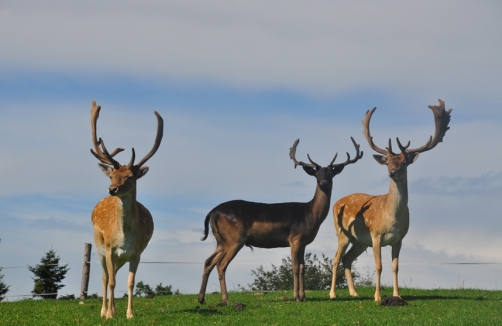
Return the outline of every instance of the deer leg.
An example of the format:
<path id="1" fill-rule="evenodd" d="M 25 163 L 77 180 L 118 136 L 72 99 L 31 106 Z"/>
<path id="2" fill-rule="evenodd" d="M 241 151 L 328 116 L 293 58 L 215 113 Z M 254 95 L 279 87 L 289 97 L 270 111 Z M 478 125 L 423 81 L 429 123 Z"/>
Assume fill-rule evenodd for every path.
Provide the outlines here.
<path id="1" fill-rule="evenodd" d="M 138 257 L 131 257 L 131 259 L 129 265 L 128 286 L 128 301 L 126 317 L 129 319 L 133 318 L 134 314 L 133 313 L 133 301 L 132 303 L 133 295 L 133 290 L 135 283 L 135 276 L 140 260 L 140 255 L 136 256 Z"/>
<path id="2" fill-rule="evenodd" d="M 102 306 L 100 316 L 102 317 L 106 317 L 107 307 L 106 301 L 107 301 L 108 280 L 108 273 L 106 265 L 106 261 L 102 263 L 103 270 L 102 277 L 103 296 L 102 299 Z"/>
<path id="3" fill-rule="evenodd" d="M 393 292 L 393 296 L 397 297 L 401 297 L 399 293 L 398 286 L 398 273 L 399 267 L 398 267 L 400 248 L 401 250 L 402 241 L 399 241 L 399 242 L 392 246 L 392 261 L 393 281 L 394 288 Z"/>
<path id="4" fill-rule="evenodd" d="M 243 246 L 243 244 L 235 244 L 227 248 L 222 257 L 217 264 L 217 269 L 219 276 L 221 291 L 222 299 L 222 303 L 229 305 L 228 304 L 230 303 L 228 299 L 228 295 L 226 285 L 225 275 L 228 265 L 233 259 L 238 252 Z"/>
<path id="5" fill-rule="evenodd" d="M 333 259 L 332 278 L 332 280 L 330 292 L 330 299 L 335 299 L 336 297 L 336 286 L 337 272 L 340 261 L 342 256 L 344 255 L 349 244 L 349 239 L 343 233 L 339 233 L 341 234 L 338 234 L 338 247 L 335 255 Z"/>
<path id="6" fill-rule="evenodd" d="M 223 251 L 223 247 L 222 247 L 218 245 L 217 247 L 211 256 L 205 261 L 201 287 L 198 298 L 198 302 L 201 304 L 205 304 L 205 293 L 209 276 L 212 270 L 221 258 Z"/>
<path id="7" fill-rule="evenodd" d="M 300 270 L 300 257 L 299 259 L 300 249 L 301 249 L 299 245 L 292 243 L 290 243 L 291 251 L 291 257 L 293 274 L 294 284 L 293 292 L 294 300 L 297 301 L 302 301 L 302 300 L 299 295 L 299 282 L 300 276 L 299 278 Z"/>
<path id="8" fill-rule="evenodd" d="M 381 281 L 380 283 L 381 277 L 382 268 L 381 257 L 381 252 L 380 239 L 378 238 L 374 238 L 372 243 L 375 262 L 376 280 L 375 301 L 376 302 L 377 302 L 381 301 L 381 292 L 380 294 L 381 286 Z"/>
<path id="9" fill-rule="evenodd" d="M 106 255 L 106 262 L 108 278 L 108 285 L 110 292 L 109 297 L 108 308 L 106 314 L 106 318 L 109 319 L 116 315 L 116 310 L 114 302 L 114 292 L 116 284 L 115 274 L 117 270 L 115 262 L 113 261 L 112 254 L 111 250 L 107 250 Z"/>
<path id="10" fill-rule="evenodd" d="M 301 246 L 299 249 L 298 253 L 299 269 L 298 275 L 299 277 L 298 281 L 299 293 L 299 300 L 302 301 L 306 301 L 305 291 L 304 286 L 305 264 L 304 257 L 305 250 L 305 246 Z"/>
<path id="11" fill-rule="evenodd" d="M 359 243 L 354 243 L 346 254 L 342 258 L 342 265 L 343 263 L 346 278 L 350 296 L 357 297 L 358 295 L 355 289 L 354 282 L 351 271 L 352 264 L 355 259 L 366 250 L 367 246 L 365 246 Z"/>

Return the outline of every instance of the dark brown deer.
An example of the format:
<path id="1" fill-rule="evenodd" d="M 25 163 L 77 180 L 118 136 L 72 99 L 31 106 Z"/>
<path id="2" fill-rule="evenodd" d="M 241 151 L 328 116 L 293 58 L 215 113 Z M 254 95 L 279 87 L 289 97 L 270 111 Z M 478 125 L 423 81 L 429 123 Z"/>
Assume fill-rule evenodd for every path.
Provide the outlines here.
<path id="1" fill-rule="evenodd" d="M 128 165 L 121 165 L 112 157 L 125 149 L 119 148 L 109 154 L 102 139 L 97 140 L 96 131 L 96 126 L 101 107 L 93 100 L 91 110 L 92 141 L 95 149 L 90 152 L 100 161 L 99 166 L 106 176 L 110 177 L 111 183 L 108 189 L 110 195 L 102 199 L 95 207 L 92 213 L 92 220 L 94 231 L 94 238 L 103 271 L 102 281 L 103 285 L 103 299 L 101 311 L 101 317 L 111 318 L 116 315 L 114 300 L 115 279 L 116 273 L 125 263 L 129 262 L 127 318 L 133 318 L 132 298 L 135 276 L 141 255 L 152 236 L 154 227 L 151 214 L 143 205 L 136 200 L 136 181 L 148 172 L 148 167 L 143 166 L 155 153 L 159 147 L 163 136 L 163 120 L 159 114 L 155 112 L 158 122 L 156 139 L 152 149 L 138 164 L 134 164 L 135 156 L 134 147 L 132 151 L 132 156 Z M 108 286 L 110 291 L 108 308 L 106 304 Z"/>
<path id="2" fill-rule="evenodd" d="M 407 180 L 407 167 L 416 161 L 420 153 L 433 149 L 443 138 L 448 129 L 451 109 L 445 111 L 444 101 L 439 100 L 439 106 L 429 106 L 433 113 L 435 122 L 435 132 L 424 146 L 409 150 L 410 142 L 404 147 L 396 137 L 400 153 L 393 153 L 390 138 L 388 148 L 382 149 L 375 145 L 369 130 L 370 119 L 376 108 L 366 112 L 366 116 L 363 122 L 364 134 L 371 148 L 382 155 L 373 155 L 378 164 L 387 165 L 390 181 L 390 188 L 387 194 L 376 196 L 360 193 L 356 193 L 342 198 L 335 203 L 333 208 L 334 222 L 338 238 L 338 248 L 334 257 L 332 282 L 330 294 L 331 299 L 337 298 L 335 293 L 337 268 L 341 258 L 343 264 L 350 295 L 357 296 L 351 272 L 352 263 L 368 247 L 372 247 L 376 266 L 376 282 L 375 301 L 381 301 L 380 286 L 380 278 L 382 270 L 381 255 L 381 247 L 388 245 L 392 246 L 392 265 L 394 289 L 393 296 L 400 297 L 398 286 L 398 260 L 403 238 L 407 233 L 409 226 L 408 191 Z M 352 243 L 350 250 L 345 254 L 348 244 Z"/>
<path id="3" fill-rule="evenodd" d="M 225 278 L 225 273 L 228 265 L 243 246 L 265 248 L 290 247 L 294 280 L 294 300 L 299 301 L 305 301 L 304 280 L 304 259 L 305 247 L 314 240 L 321 224 L 325 219 L 329 211 L 333 177 L 341 172 L 346 165 L 354 163 L 362 157 L 363 153 L 359 151 L 359 145 L 351 138 L 356 150 L 356 156 L 352 160 L 347 152 L 347 159 L 344 163 L 334 164 L 336 155 L 327 167 L 322 167 L 308 157 L 310 164 L 296 161 L 295 155 L 298 139 L 290 150 L 290 157 L 294 162 L 294 166 L 301 165 L 306 173 L 317 178 L 317 185 L 314 197 L 310 202 L 305 203 L 295 202 L 268 204 L 236 200 L 223 203 L 211 210 L 204 220 L 204 235 L 200 240 L 205 240 L 208 235 L 209 224 L 211 224 L 212 230 L 217 242 L 217 247 L 213 254 L 205 261 L 201 287 L 198 300 L 202 305 L 205 301 L 205 294 L 208 278 L 212 270 L 216 265 L 219 276 L 223 304 L 229 304 Z"/>

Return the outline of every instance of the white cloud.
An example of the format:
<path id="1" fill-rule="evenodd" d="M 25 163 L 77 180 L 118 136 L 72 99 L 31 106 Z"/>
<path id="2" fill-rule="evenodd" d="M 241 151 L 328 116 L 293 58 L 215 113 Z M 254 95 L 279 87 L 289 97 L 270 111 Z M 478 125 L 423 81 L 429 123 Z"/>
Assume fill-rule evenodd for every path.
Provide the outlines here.
<path id="1" fill-rule="evenodd" d="M 192 2 L 156 2 L 147 6 L 137 1 L 102 3 L 71 4 L 59 1 L 51 1 L 42 5 L 13 2 L 2 3 L 0 28 L 4 31 L 1 59 L 4 71 L 19 69 L 100 74 L 132 74 L 138 76 L 153 76 L 190 82 L 203 80 L 248 88 L 285 88 L 323 94 L 335 94 L 361 87 L 392 89 L 396 95 L 403 92 L 420 97 L 462 97 L 474 92 L 499 103 L 497 81 L 502 72 L 497 55 L 502 49 L 498 32 L 502 26 L 496 13 L 501 11 L 497 3 L 485 2 L 473 4 L 469 2 L 428 2 L 397 4 L 391 2 L 365 3 L 319 2 L 306 4 L 299 2 L 255 2 L 246 4 L 222 1 L 208 3 Z"/>

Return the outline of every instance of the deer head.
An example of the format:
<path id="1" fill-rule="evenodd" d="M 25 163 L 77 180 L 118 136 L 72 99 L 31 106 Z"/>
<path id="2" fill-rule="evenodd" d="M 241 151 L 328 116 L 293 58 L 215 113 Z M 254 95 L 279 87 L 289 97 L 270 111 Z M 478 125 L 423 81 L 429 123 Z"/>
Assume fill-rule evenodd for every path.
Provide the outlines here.
<path id="1" fill-rule="evenodd" d="M 307 153 L 307 156 L 310 164 L 301 161 L 297 161 L 295 157 L 296 151 L 297 146 L 299 142 L 299 139 L 296 140 L 293 145 L 290 149 L 290 158 L 294 161 L 294 165 L 295 169 L 298 165 L 302 166 L 306 173 L 312 176 L 316 177 L 318 186 L 324 190 L 331 190 L 332 186 L 332 181 L 333 177 L 342 172 L 345 166 L 357 162 L 363 156 L 363 152 L 359 150 L 360 145 L 357 144 L 351 136 L 351 139 L 356 149 L 356 155 L 354 159 L 350 159 L 350 155 L 347 151 L 347 159 L 344 163 L 333 164 L 337 157 L 337 152 L 327 167 L 322 167 L 318 164 L 313 161 Z"/>
<path id="2" fill-rule="evenodd" d="M 369 129 L 370 120 L 374 111 L 376 110 L 376 107 L 366 112 L 365 120 L 362 123 L 364 128 L 363 132 L 371 148 L 382 155 L 372 155 L 378 163 L 388 167 L 389 176 L 394 179 L 399 179 L 406 175 L 407 170 L 407 166 L 413 163 L 417 160 L 419 153 L 421 153 L 432 149 L 440 142 L 442 142 L 446 132 L 449 128 L 448 126 L 452 109 L 446 111 L 444 102 L 439 98 L 439 106 L 428 106 L 433 112 L 435 123 L 435 131 L 434 136 L 431 136 L 427 143 L 421 147 L 412 149 L 409 148 L 411 142 L 408 142 L 404 147 L 396 136 L 396 141 L 400 150 L 400 153 L 395 154 L 392 150 L 391 140 L 389 137 L 388 147 L 383 149 L 375 145 Z"/>
<path id="3" fill-rule="evenodd" d="M 91 149 L 91 153 L 101 162 L 98 165 L 105 175 L 111 179 L 111 184 L 109 187 L 109 194 L 117 196 L 125 195 L 135 190 L 136 185 L 136 181 L 146 174 L 150 168 L 143 166 L 155 153 L 159 147 L 163 136 L 163 119 L 156 111 L 154 112 L 158 120 L 156 140 L 153 147 L 147 155 L 138 163 L 134 165 L 135 155 L 134 147 L 132 150 L 132 156 L 130 162 L 126 165 L 122 165 L 112 157 L 123 151 L 123 148 L 117 148 L 110 154 L 106 148 L 104 142 L 101 138 L 97 138 L 96 126 L 101 106 L 97 106 L 95 101 L 92 101 L 91 110 L 91 116 L 92 138 L 94 149 Z"/>

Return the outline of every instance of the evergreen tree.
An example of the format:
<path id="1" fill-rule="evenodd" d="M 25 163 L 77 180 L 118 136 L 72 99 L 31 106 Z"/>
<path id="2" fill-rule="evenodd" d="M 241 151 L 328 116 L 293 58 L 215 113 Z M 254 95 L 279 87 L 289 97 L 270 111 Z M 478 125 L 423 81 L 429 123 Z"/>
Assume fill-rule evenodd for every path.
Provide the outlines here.
<path id="1" fill-rule="evenodd" d="M 41 264 L 37 265 L 34 267 L 28 265 L 28 269 L 36 276 L 33 279 L 35 283 L 34 288 L 32 292 L 34 297 L 39 296 L 45 299 L 56 299 L 57 297 L 58 290 L 65 286 L 61 283 L 69 269 L 67 265 L 59 266 L 59 262 L 60 258 L 53 249 L 50 249 L 41 260 Z"/>
<path id="2" fill-rule="evenodd" d="M 4 275 L 2 274 L 0 274 L 0 302 L 5 298 L 5 294 L 9 291 L 10 286 L 8 286 L 4 283 L 3 279 Z M 0 266 L 0 271 L 1 273 L 2 269 Z M 1 243 L 1 238 L 0 241 Z"/>
<path id="3" fill-rule="evenodd" d="M 0 302 L 5 299 L 5 295 L 9 290 L 10 286 L 7 286 L 3 280 L 4 275 L 2 274 L 0 274 Z M 3 268 L 0 268 L 0 272 L 2 269 Z"/>
<path id="4" fill-rule="evenodd" d="M 272 270 L 266 272 L 262 265 L 256 271 L 252 269 L 251 274 L 256 277 L 252 284 L 248 284 L 249 288 L 254 291 L 264 291 L 289 290 L 293 288 L 293 274 L 291 257 L 282 259 L 282 263 L 279 267 L 272 264 Z M 331 288 L 333 260 L 322 254 L 322 259 L 319 259 L 315 254 L 309 253 L 305 253 L 305 274 L 304 279 L 305 285 L 305 289 L 312 290 L 324 290 Z M 337 288 L 345 288 L 347 284 L 342 264 L 339 264 L 337 274 Z M 359 276 L 354 267 L 352 267 L 354 280 Z"/>

